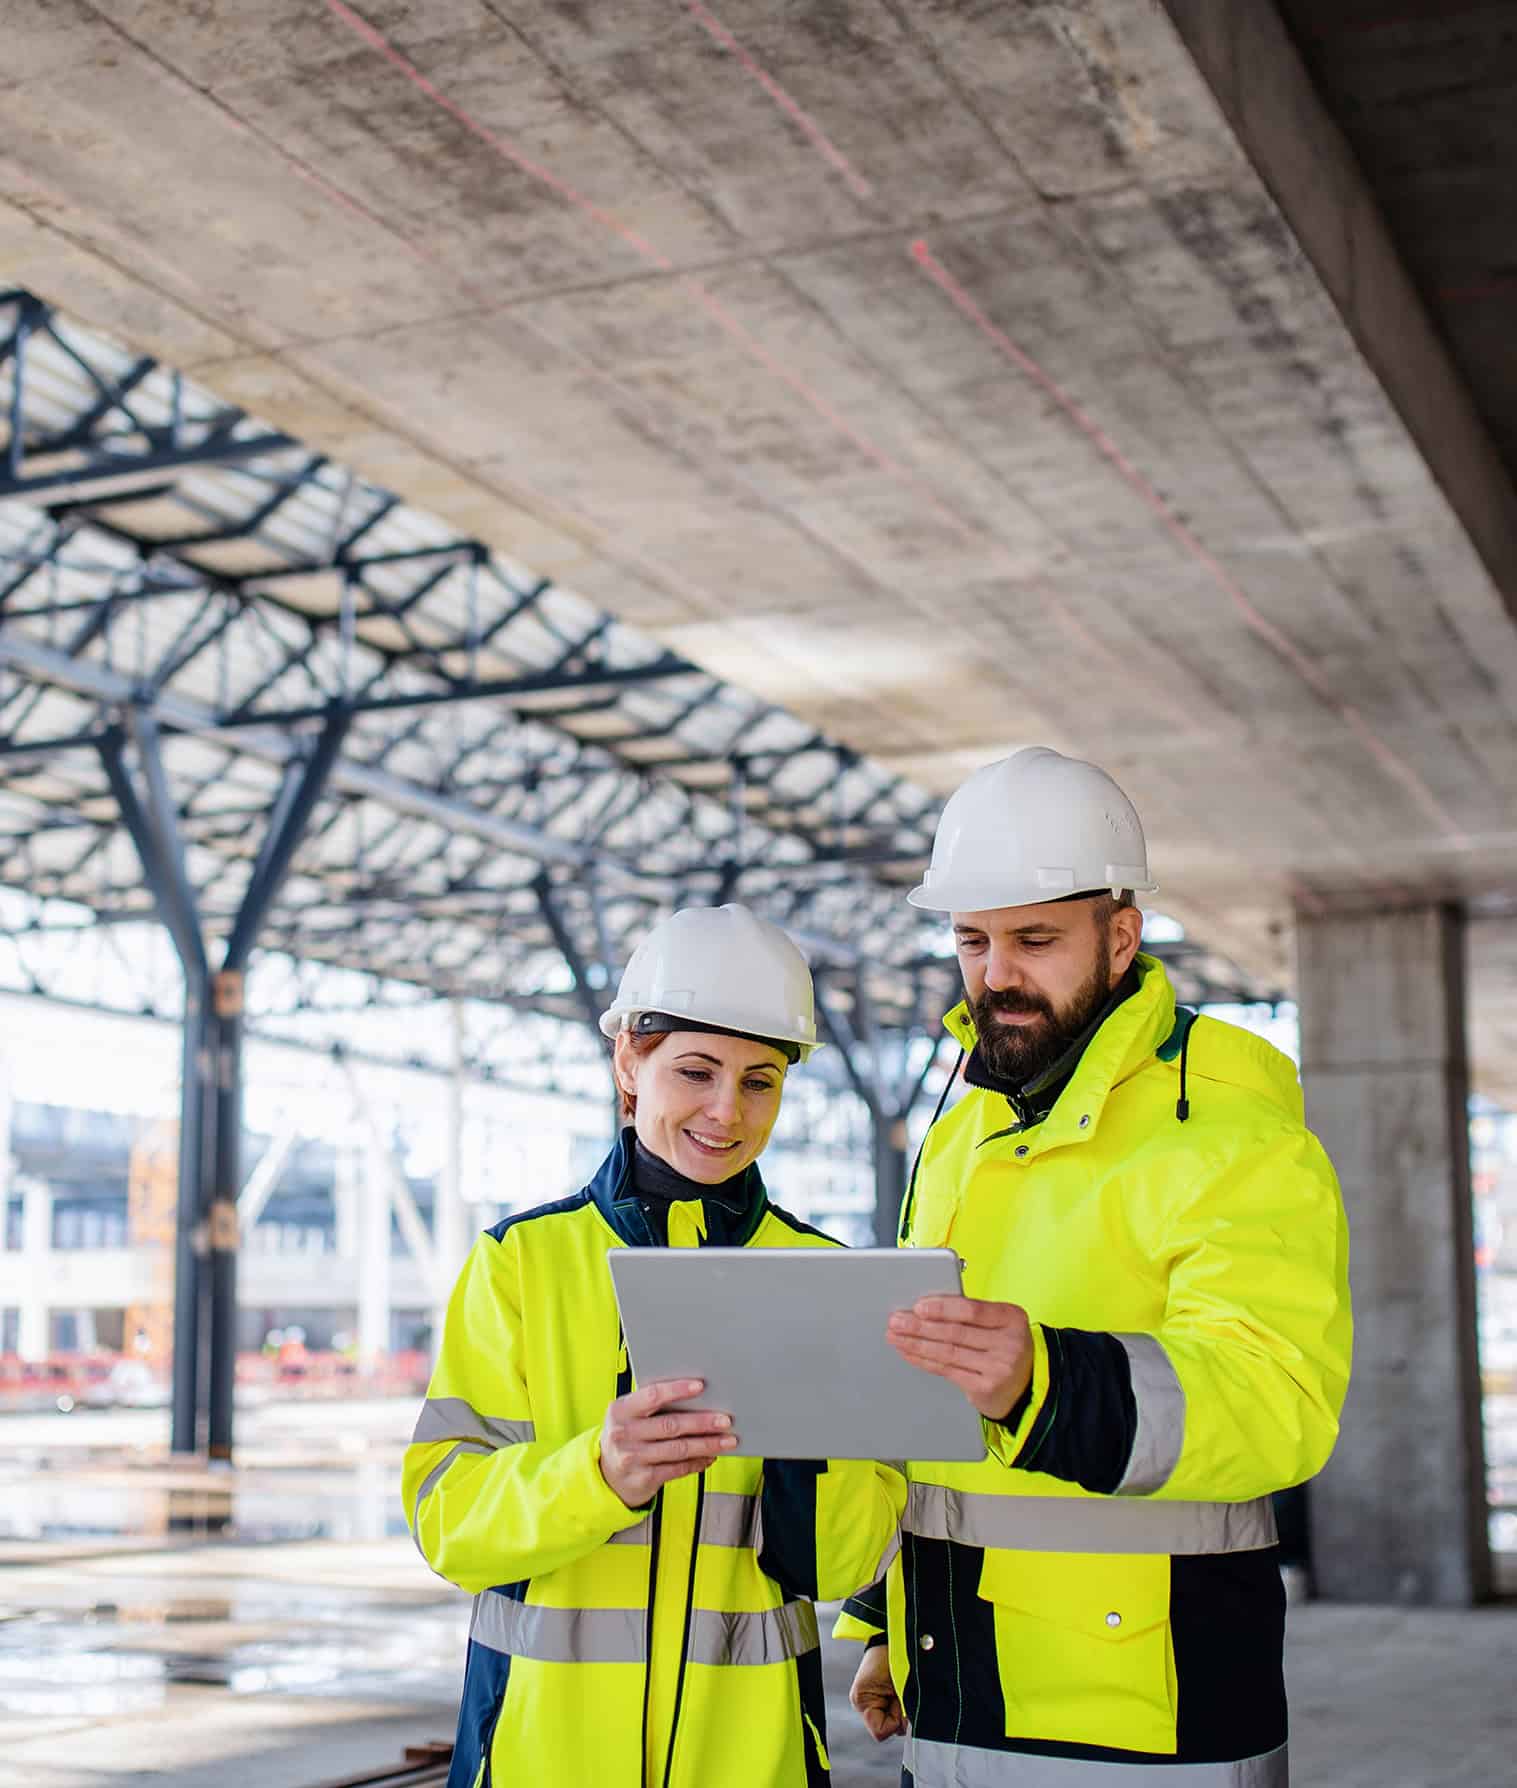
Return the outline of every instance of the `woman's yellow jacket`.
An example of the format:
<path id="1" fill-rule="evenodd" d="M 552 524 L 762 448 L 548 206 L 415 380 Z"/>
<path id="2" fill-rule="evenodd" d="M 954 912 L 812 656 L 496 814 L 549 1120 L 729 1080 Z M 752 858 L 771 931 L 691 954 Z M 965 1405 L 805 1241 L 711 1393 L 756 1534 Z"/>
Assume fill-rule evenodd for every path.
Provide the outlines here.
<path id="1" fill-rule="evenodd" d="M 434 1571 L 475 1595 L 451 1788 L 813 1788 L 828 1781 L 818 1631 L 810 1597 L 842 1597 L 877 1575 L 904 1499 L 904 1482 L 890 1467 L 837 1462 L 769 1470 L 758 1459 L 722 1458 L 705 1473 L 667 1483 L 647 1509 L 628 1510 L 599 1471 L 599 1434 L 609 1401 L 633 1387 L 607 1263 L 608 1249 L 630 1245 L 836 1246 L 768 1201 L 758 1169 L 701 1199 L 662 1205 L 636 1197 L 630 1179 L 632 1131 L 625 1131 L 591 1184 L 573 1197 L 509 1218 L 478 1238 L 453 1293 L 435 1373 L 404 1464 L 404 1500 L 418 1546 Z"/>

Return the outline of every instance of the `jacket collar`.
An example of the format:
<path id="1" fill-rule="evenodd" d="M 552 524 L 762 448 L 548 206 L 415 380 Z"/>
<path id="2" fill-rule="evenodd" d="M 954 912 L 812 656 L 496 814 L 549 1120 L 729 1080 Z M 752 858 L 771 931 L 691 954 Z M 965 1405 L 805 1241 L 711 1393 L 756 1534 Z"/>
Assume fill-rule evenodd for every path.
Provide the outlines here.
<path id="1" fill-rule="evenodd" d="M 627 1246 L 667 1246 L 667 1202 L 638 1197 L 633 1185 L 632 1167 L 635 1130 L 629 1126 L 622 1128 L 611 1150 L 585 1189 L 607 1223 Z M 721 1187 L 713 1187 L 701 1200 L 705 1221 L 705 1240 L 708 1245 L 743 1246 L 751 1237 L 769 1206 L 766 1191 L 756 1162 L 741 1176 Z"/>
<path id="2" fill-rule="evenodd" d="M 1139 988 L 1112 1011 L 1087 1043 L 1038 1134 L 1038 1148 L 1087 1139 L 1096 1131 L 1109 1093 L 1151 1059 L 1175 1028 L 1175 996 L 1163 965 L 1156 959 L 1141 953 L 1134 959 L 1139 978 Z M 947 1015 L 944 1025 L 966 1051 L 972 1051 L 978 1041 L 967 1000 Z M 1005 1133 L 996 1127 L 989 1134 Z"/>

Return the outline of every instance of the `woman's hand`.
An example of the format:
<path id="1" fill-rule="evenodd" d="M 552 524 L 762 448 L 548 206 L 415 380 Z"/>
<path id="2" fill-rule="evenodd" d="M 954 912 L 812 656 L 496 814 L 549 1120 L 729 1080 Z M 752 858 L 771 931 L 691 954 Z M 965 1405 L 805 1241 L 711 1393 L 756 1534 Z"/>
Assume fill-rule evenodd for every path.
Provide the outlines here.
<path id="1" fill-rule="evenodd" d="M 905 1733 L 907 1722 L 890 1673 L 887 1644 L 876 1644 L 866 1650 L 852 1684 L 849 1697 L 851 1705 L 861 1716 L 872 1737 L 879 1742 Z"/>
<path id="2" fill-rule="evenodd" d="M 630 1510 L 645 1505 L 665 1482 L 706 1469 L 720 1453 L 737 1446 L 728 1414 L 668 1410 L 668 1404 L 700 1394 L 703 1381 L 655 1381 L 613 1401 L 608 1408 L 600 1439 L 600 1469 L 605 1482 Z"/>

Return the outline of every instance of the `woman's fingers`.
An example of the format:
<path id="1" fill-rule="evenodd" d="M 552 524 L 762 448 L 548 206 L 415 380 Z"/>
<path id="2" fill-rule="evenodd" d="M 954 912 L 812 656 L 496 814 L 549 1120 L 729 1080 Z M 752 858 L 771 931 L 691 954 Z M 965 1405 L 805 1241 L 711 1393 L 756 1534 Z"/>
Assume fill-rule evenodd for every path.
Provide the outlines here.
<path id="1" fill-rule="evenodd" d="M 716 1436 L 731 1429 L 731 1418 L 724 1413 L 710 1412 L 668 1412 L 623 1424 L 613 1424 L 621 1444 L 639 1446 L 698 1435 Z"/>
<path id="2" fill-rule="evenodd" d="M 697 1379 L 653 1381 L 618 1399 L 612 1408 L 622 1407 L 633 1417 L 643 1417 L 662 1409 L 669 1404 L 699 1394 L 704 1388 L 704 1381 Z"/>
<path id="3" fill-rule="evenodd" d="M 665 1442 L 652 1443 L 634 1450 L 629 1456 L 638 1466 L 660 1465 L 699 1458 L 708 1462 L 722 1451 L 731 1450 L 736 1444 L 736 1437 L 729 1435 L 718 1437 L 691 1437 Z"/>

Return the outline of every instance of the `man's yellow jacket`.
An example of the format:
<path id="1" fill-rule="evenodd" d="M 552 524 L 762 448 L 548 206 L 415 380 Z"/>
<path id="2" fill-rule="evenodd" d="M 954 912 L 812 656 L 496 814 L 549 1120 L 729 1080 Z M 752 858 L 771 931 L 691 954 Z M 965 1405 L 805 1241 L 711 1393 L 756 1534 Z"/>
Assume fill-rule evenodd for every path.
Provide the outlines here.
<path id="1" fill-rule="evenodd" d="M 856 1638 L 888 1626 L 891 1666 L 912 1724 L 906 1763 L 917 1788 L 1102 1788 L 1119 1778 L 1138 1788 L 1284 1788 L 1283 1596 L 1270 1494 L 1313 1476 L 1333 1450 L 1352 1347 L 1345 1224 L 1334 1170 L 1306 1125 L 1295 1067 L 1270 1045 L 1233 1026 L 1180 1011 L 1161 964 L 1140 955 L 1125 998 L 1108 1012 L 1046 1116 L 1018 1112 L 998 1090 L 972 1089 L 929 1132 L 909 1196 L 903 1241 L 958 1251 L 968 1295 L 1020 1304 L 1034 1321 L 1031 1391 L 1005 1424 L 986 1424 L 992 1456 L 979 1465 L 911 1463 L 900 1559 L 879 1594 L 849 1602 L 838 1630 Z M 967 1051 L 976 1045 L 972 1021 L 962 1005 L 947 1023 Z"/>
<path id="2" fill-rule="evenodd" d="M 602 1479 L 598 1439 L 608 1402 L 633 1387 L 607 1263 L 608 1249 L 630 1245 L 835 1246 L 769 1202 L 757 1169 L 701 1199 L 666 1203 L 639 1199 L 632 1185 L 630 1128 L 587 1188 L 574 1196 L 507 1219 L 478 1238 L 452 1296 L 439 1358 L 404 1466 L 404 1501 L 418 1546 L 434 1571 L 475 1595 L 451 1788 L 820 1788 L 828 1779 L 818 1627 L 810 1598 L 846 1595 L 880 1571 L 905 1494 L 899 1473 L 866 1463 L 799 1465 L 766 1476 L 761 1460 L 724 1457 L 704 1473 L 667 1483 L 647 1508 L 628 1509 Z"/>

